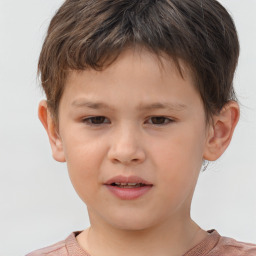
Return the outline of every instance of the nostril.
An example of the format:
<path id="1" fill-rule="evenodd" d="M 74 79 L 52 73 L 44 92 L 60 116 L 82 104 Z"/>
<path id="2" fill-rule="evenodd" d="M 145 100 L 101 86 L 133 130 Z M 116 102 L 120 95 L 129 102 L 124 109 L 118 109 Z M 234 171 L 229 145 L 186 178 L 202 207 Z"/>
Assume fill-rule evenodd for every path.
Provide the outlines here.
<path id="1" fill-rule="evenodd" d="M 128 165 L 133 164 L 137 164 L 142 163 L 145 159 L 146 156 L 144 151 L 142 148 L 138 147 L 139 148 L 123 147 L 111 147 L 108 153 L 108 159 L 111 160 L 112 163 L 119 164 Z"/>

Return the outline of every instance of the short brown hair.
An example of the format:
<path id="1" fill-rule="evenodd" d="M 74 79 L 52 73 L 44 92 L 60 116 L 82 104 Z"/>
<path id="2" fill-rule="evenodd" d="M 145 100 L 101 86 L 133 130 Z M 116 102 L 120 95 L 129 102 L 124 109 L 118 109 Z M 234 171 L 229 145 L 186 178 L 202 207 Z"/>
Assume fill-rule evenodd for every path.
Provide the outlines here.
<path id="1" fill-rule="evenodd" d="M 100 70 L 109 65 L 116 59 L 123 50 L 129 47 L 141 46 L 158 55 L 164 53 L 171 57 L 176 63 L 180 71 L 178 59 L 183 60 L 191 68 L 194 78 L 196 87 L 200 94 L 203 101 L 207 119 L 218 112 L 229 100 L 236 100 L 233 85 L 233 78 L 239 54 L 239 44 L 235 26 L 231 17 L 224 7 L 216 0 L 89 0 L 66 0 L 52 19 L 41 52 L 38 67 L 38 71 L 41 77 L 42 85 L 47 97 L 49 107 L 53 115 L 57 117 L 59 102 L 63 92 L 66 78 L 69 70 L 83 70 L 89 68 Z"/>

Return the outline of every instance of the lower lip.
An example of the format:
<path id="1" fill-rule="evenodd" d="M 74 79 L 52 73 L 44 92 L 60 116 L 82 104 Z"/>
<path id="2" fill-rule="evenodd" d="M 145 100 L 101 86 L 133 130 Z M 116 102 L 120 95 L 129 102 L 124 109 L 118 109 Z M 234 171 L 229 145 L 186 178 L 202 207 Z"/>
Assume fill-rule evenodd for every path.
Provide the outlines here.
<path id="1" fill-rule="evenodd" d="M 146 186 L 134 188 L 121 188 L 116 186 L 106 185 L 107 187 L 114 195 L 123 200 L 133 200 L 138 198 L 146 194 L 152 187 L 153 186 Z"/>

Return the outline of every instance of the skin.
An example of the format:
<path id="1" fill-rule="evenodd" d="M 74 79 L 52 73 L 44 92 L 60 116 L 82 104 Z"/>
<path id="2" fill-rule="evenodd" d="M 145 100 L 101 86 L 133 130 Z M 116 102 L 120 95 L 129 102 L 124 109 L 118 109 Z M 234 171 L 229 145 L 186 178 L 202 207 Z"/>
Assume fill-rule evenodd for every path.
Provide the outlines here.
<path id="1" fill-rule="evenodd" d="M 39 104 L 39 116 L 48 134 L 54 158 L 58 161 L 67 163 L 70 178 L 77 193 L 87 206 L 91 224 L 90 228 L 83 231 L 77 238 L 80 245 L 93 256 L 142 255 L 182 255 L 205 238 L 207 234 L 190 217 L 191 202 L 203 159 L 213 161 L 219 158 L 228 146 L 239 117 L 239 108 L 236 102 L 229 102 L 218 115 L 214 116 L 212 125 L 206 123 L 205 113 L 200 95 L 194 87 L 192 77 L 185 64 L 181 62 L 183 68 L 184 78 L 182 78 L 171 60 L 161 56 L 161 65 L 155 56 L 145 50 L 125 50 L 113 64 L 102 71 L 89 70 L 81 71 L 70 71 L 60 103 L 58 116 L 59 123 L 57 128 L 44 100 Z M 121 200 L 108 191 L 104 183 L 116 175 L 130 176 L 136 175 L 152 183 L 153 187 L 148 193 L 134 200 Z M 168 108 L 152 107 L 154 103 L 169 104 Z M 90 117 L 103 116 L 98 124 Z M 104 107 L 92 105 L 97 102 L 105 103 Z M 145 104 L 152 108 L 144 108 Z"/>

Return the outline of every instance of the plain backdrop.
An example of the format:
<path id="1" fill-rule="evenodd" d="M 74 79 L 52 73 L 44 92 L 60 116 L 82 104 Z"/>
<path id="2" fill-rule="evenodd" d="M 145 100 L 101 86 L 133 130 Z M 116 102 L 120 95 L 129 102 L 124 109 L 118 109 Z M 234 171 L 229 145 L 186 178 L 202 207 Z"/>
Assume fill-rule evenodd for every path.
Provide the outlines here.
<path id="1" fill-rule="evenodd" d="M 65 164 L 56 163 L 52 158 L 47 136 L 37 117 L 37 104 L 44 96 L 39 86 L 36 75 L 37 61 L 40 50 L 50 19 L 63 1 L 59 0 L 28 0 L 18 1 L 0 0 L 0 255 L 7 256 L 24 255 L 29 252 L 64 239 L 73 231 L 85 229 L 89 224 L 86 208 L 75 192 L 69 180 Z M 241 118 L 230 146 L 221 159 L 209 166 L 206 172 L 201 173 L 192 205 L 192 217 L 205 229 L 215 228 L 224 236 L 234 237 L 238 240 L 256 243 L 256 113 L 256 4 L 256 0 L 223 0 L 222 2 L 230 12 L 235 20 L 241 43 L 241 54 L 234 84 L 241 103 Z"/>

